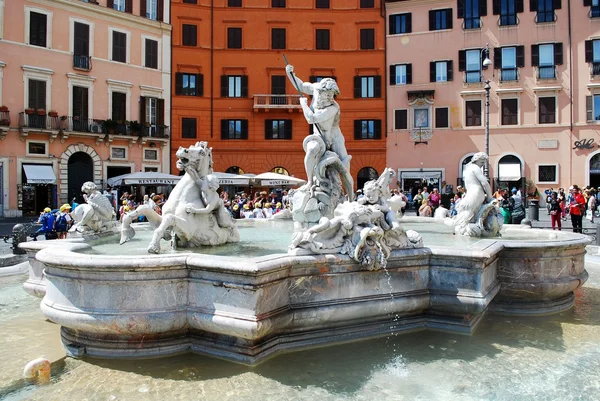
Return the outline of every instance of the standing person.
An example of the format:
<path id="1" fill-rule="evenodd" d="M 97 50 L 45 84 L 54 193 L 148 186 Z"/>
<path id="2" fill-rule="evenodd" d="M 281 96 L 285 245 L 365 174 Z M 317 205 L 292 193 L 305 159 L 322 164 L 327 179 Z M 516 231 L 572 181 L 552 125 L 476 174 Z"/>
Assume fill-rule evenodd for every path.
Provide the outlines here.
<path id="1" fill-rule="evenodd" d="M 583 195 L 582 195 L 578 186 L 574 185 L 573 187 L 572 198 L 569 204 L 569 214 L 571 215 L 571 219 L 573 228 L 573 232 L 582 233 L 582 219 L 583 213 L 585 206 L 585 201 Z"/>
<path id="2" fill-rule="evenodd" d="M 555 226 L 557 225 L 559 230 L 561 230 L 562 211 L 561 207 L 561 203 L 556 192 L 552 192 L 550 198 L 549 207 L 551 218 L 552 225 L 552 229 L 555 230 Z"/>
<path id="3" fill-rule="evenodd" d="M 441 196 L 439 192 L 438 188 L 434 188 L 431 194 L 429 195 L 428 202 L 431 207 L 433 212 L 440 206 Z"/>
<path id="4" fill-rule="evenodd" d="M 430 193 L 428 192 L 428 188 L 426 185 L 424 188 L 423 186 L 422 194 L 423 200 L 429 200 Z"/>
<path id="5" fill-rule="evenodd" d="M 595 191 L 593 188 L 589 190 L 589 196 L 587 200 L 587 209 L 586 218 L 592 222 L 593 224 L 594 222 L 595 212 L 597 204 L 596 203 L 596 196 Z"/>
<path id="6" fill-rule="evenodd" d="M 558 200 L 560 204 L 561 210 L 561 217 L 563 221 L 566 221 L 566 197 L 565 193 L 564 188 L 559 188 L 558 196 Z"/>
<path id="7" fill-rule="evenodd" d="M 70 205 L 66 203 L 61 206 L 54 222 L 54 229 L 58 235 L 58 239 L 66 239 L 68 230 L 71 227 L 72 219 L 70 215 L 71 207 Z"/>
<path id="8" fill-rule="evenodd" d="M 42 224 L 42 227 L 35 233 L 38 234 L 44 233 L 46 240 L 55 239 L 57 238 L 55 233 L 53 232 L 54 230 L 55 215 L 52 212 L 51 208 L 46 207 L 43 212 L 40 216 L 38 223 Z"/>
<path id="9" fill-rule="evenodd" d="M 522 199 L 519 192 L 516 188 L 512 188 L 512 193 L 511 200 L 512 198 L 513 208 L 511 214 L 511 220 L 512 224 L 520 224 L 525 217 L 525 210 Z"/>
<path id="10" fill-rule="evenodd" d="M 419 212 L 421 204 L 422 204 L 423 200 L 422 189 L 419 188 L 416 195 L 414 197 L 414 206 L 416 211 L 416 215 L 419 216 L 420 214 Z"/>

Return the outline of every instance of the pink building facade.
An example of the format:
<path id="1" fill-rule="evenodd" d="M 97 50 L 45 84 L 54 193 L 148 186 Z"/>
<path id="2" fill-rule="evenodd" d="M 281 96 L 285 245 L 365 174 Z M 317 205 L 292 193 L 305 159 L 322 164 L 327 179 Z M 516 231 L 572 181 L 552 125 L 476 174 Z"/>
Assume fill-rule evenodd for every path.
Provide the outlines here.
<path id="1" fill-rule="evenodd" d="M 425 184 L 451 190 L 461 183 L 463 166 L 474 153 L 486 150 L 486 98 L 485 81 L 490 83 L 489 130 L 489 174 L 493 187 L 537 187 L 540 193 L 549 188 L 567 187 L 573 184 L 600 186 L 600 155 L 598 125 L 600 117 L 600 7 L 594 0 L 493 0 L 391 1 L 386 1 L 387 27 L 388 100 L 387 164 L 397 170 L 399 183 L 406 191 Z M 486 45 L 489 44 L 489 68 L 482 68 Z"/>
<path id="2" fill-rule="evenodd" d="M 171 26 L 169 22 L 169 0 L 100 0 L 96 1 L 64 0 L 0 0 L 0 131 L 0 217 L 36 215 L 46 206 L 55 207 L 80 197 L 81 183 L 91 181 L 104 188 L 107 179 L 122 174 L 139 171 L 169 172 L 169 159 Z"/>

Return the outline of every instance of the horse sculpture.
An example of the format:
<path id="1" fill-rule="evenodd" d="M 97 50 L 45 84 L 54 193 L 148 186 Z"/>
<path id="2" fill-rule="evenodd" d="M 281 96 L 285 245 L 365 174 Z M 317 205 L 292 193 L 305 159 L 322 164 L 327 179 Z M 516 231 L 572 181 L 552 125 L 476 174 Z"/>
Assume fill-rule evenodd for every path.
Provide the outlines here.
<path id="1" fill-rule="evenodd" d="M 152 240 L 148 248 L 149 253 L 160 253 L 160 239 L 171 240 L 175 234 L 175 246 L 183 248 L 196 247 L 206 245 L 218 245 L 226 243 L 239 241 L 239 233 L 231 216 L 223 206 L 223 201 L 219 197 L 216 191 L 219 185 L 218 178 L 212 174 L 212 148 L 207 147 L 207 142 L 199 142 L 188 148 L 180 147 L 176 153 L 178 159 L 176 165 L 180 171 L 185 171 L 185 174 L 170 194 L 169 198 L 162 208 L 162 216 L 157 213 L 148 205 L 143 205 L 124 216 L 121 232 L 121 245 L 134 237 L 135 232 L 130 223 L 141 216 L 145 216 L 155 230 Z"/>

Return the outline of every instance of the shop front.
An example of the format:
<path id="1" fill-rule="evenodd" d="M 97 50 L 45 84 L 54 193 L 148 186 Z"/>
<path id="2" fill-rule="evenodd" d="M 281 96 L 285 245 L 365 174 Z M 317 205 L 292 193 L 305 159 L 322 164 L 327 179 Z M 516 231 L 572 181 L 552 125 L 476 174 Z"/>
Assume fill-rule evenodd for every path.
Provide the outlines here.
<path id="1" fill-rule="evenodd" d="M 22 166 L 21 182 L 18 186 L 18 207 L 24 216 L 37 216 L 47 207 L 54 209 L 58 208 L 56 178 L 52 164 L 23 164 Z"/>
<path id="2" fill-rule="evenodd" d="M 414 196 L 419 188 L 427 187 L 430 192 L 434 188 L 438 188 L 442 193 L 446 189 L 441 187 L 444 180 L 444 169 L 398 169 L 398 175 L 401 186 L 405 193 L 410 193 Z"/>

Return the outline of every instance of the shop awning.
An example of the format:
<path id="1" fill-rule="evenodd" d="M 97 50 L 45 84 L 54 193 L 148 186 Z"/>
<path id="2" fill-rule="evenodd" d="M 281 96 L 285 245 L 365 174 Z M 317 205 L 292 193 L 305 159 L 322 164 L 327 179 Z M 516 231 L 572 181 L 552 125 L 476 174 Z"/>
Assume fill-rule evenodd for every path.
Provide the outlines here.
<path id="1" fill-rule="evenodd" d="M 403 179 L 420 179 L 437 178 L 441 178 L 441 172 L 437 171 L 401 171 L 399 176 Z"/>
<path id="2" fill-rule="evenodd" d="M 182 177 L 158 172 L 136 172 L 113 177 L 108 179 L 106 183 L 110 186 L 142 185 L 176 185 Z"/>
<path id="3" fill-rule="evenodd" d="M 214 172 L 213 174 L 219 178 L 219 184 L 223 186 L 226 185 L 247 186 L 249 185 L 250 177 L 230 173 Z"/>
<path id="4" fill-rule="evenodd" d="M 521 164 L 499 164 L 498 181 L 517 181 L 521 179 Z"/>
<path id="5" fill-rule="evenodd" d="M 270 187 L 285 186 L 298 186 L 307 182 L 305 180 L 294 177 L 276 173 L 271 172 L 267 172 L 258 175 L 253 178 L 255 185 L 260 186 Z"/>
<path id="6" fill-rule="evenodd" d="M 32 165 L 24 164 L 23 167 L 27 180 L 27 184 L 56 184 L 56 178 L 53 169 L 51 165 Z"/>

